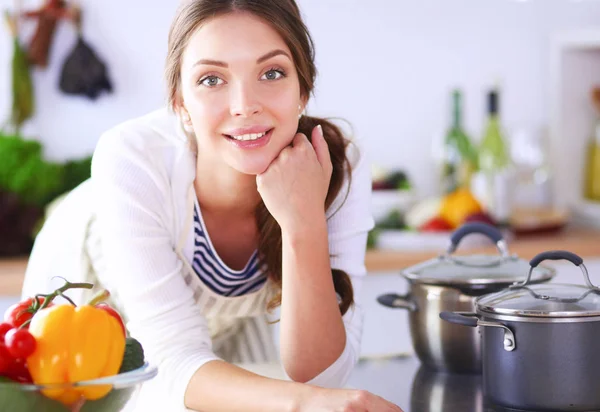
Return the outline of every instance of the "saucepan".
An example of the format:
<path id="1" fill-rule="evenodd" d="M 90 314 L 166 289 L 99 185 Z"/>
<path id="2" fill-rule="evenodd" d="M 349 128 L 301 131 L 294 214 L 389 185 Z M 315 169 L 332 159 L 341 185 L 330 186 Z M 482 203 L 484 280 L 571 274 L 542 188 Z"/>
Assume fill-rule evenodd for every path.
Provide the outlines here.
<path id="1" fill-rule="evenodd" d="M 568 251 L 559 250 L 540 253 L 531 260 L 529 273 L 524 281 L 519 282 L 503 291 L 480 297 L 476 301 L 475 313 L 444 312 L 439 315 L 450 324 L 475 327 L 481 325 L 482 347 L 483 385 L 485 397 L 494 404 L 515 409 L 554 411 L 600 411 L 600 288 L 592 284 L 582 258 Z M 560 284 L 551 283 L 532 285 L 530 281 L 533 270 L 544 260 L 564 260 L 569 261 L 581 269 L 586 285 Z"/>
<path id="2" fill-rule="evenodd" d="M 440 312 L 447 311 L 474 312 L 474 301 L 480 296 L 500 291 L 522 279 L 529 269 L 529 263 L 515 255 L 511 255 L 501 232 L 493 226 L 478 222 L 471 222 L 462 226 L 451 235 L 449 247 L 445 254 L 404 270 L 401 275 L 409 281 L 409 293 L 405 295 L 391 293 L 377 297 L 378 302 L 387 307 L 405 309 L 409 311 L 409 322 L 412 344 L 418 357 L 422 363 L 433 370 L 457 373 L 481 373 L 481 338 L 477 331 L 442 321 L 439 317 Z M 480 234 L 494 242 L 499 254 L 475 254 L 458 256 L 454 254 L 463 238 L 472 234 Z M 554 276 L 555 271 L 549 268 L 539 267 L 532 272 L 531 283 L 546 282 Z"/>

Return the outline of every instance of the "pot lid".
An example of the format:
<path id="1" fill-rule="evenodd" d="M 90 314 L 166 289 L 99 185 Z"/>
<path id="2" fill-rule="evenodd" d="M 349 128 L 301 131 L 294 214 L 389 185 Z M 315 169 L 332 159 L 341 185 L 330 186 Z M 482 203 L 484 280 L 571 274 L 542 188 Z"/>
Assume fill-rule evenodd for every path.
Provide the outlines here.
<path id="1" fill-rule="evenodd" d="M 582 270 L 586 284 L 582 285 L 545 283 L 533 285 L 529 283 L 529 277 L 525 282 L 514 285 L 503 291 L 482 296 L 478 298 L 476 303 L 479 311 L 496 314 L 529 317 L 549 317 L 556 318 L 594 316 L 600 316 L 600 289 L 591 284 L 587 270 L 581 258 L 573 254 L 567 258 L 564 251 L 543 252 L 544 257 L 553 259 L 564 258 L 573 262 Z M 532 261 L 532 269 L 537 265 L 535 257 Z M 552 254 L 558 254 L 553 257 L 547 257 Z"/>
<path id="2" fill-rule="evenodd" d="M 533 317 L 565 317 L 600 316 L 600 289 L 595 290 L 581 285 L 555 284 L 548 283 L 511 288 L 500 292 L 482 296 L 477 303 L 479 311 L 497 314 Z"/>
<path id="3" fill-rule="evenodd" d="M 472 255 L 449 258 L 442 256 L 404 270 L 403 275 L 414 283 L 455 286 L 465 286 L 508 285 L 523 281 L 526 277 L 530 267 L 527 261 L 514 256 L 503 258 L 496 255 Z M 545 267 L 538 267 L 533 271 L 531 283 L 537 283 L 551 279 L 555 273 L 553 269 Z"/>
<path id="4" fill-rule="evenodd" d="M 530 268 L 529 262 L 509 254 L 507 246 L 502 234 L 493 226 L 482 223 L 477 222 L 465 224 L 451 236 L 449 248 L 445 254 L 404 270 L 403 275 L 414 283 L 470 287 L 498 285 L 508 285 L 523 281 L 526 277 Z M 500 254 L 484 254 L 457 256 L 453 255 L 462 239 L 473 233 L 479 233 L 484 235 L 495 243 Z M 555 273 L 553 269 L 542 267 L 536 267 L 532 274 L 531 283 L 537 283 L 551 279 Z"/>

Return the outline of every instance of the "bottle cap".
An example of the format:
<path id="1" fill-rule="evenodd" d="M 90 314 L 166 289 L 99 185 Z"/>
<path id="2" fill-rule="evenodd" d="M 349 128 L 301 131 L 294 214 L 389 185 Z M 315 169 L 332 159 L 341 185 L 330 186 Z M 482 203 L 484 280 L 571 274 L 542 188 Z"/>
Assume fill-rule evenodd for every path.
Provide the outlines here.
<path id="1" fill-rule="evenodd" d="M 492 115 L 497 114 L 499 110 L 499 103 L 499 99 L 498 92 L 495 90 L 491 90 L 488 94 L 488 113 Z"/>

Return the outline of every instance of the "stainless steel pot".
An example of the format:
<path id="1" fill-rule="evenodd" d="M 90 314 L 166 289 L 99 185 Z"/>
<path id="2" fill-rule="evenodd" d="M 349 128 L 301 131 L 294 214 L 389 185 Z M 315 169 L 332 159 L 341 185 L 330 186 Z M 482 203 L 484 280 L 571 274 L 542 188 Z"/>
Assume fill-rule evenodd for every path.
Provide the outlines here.
<path id="1" fill-rule="evenodd" d="M 504 289 L 524 277 L 529 269 L 528 262 L 510 254 L 502 235 L 495 227 L 481 223 L 468 223 L 460 228 L 451 236 L 450 245 L 446 253 L 436 258 L 404 270 L 401 275 L 409 281 L 409 293 L 404 296 L 392 293 L 377 297 L 378 302 L 386 307 L 407 309 L 409 313 L 409 324 L 413 347 L 418 357 L 422 363 L 433 370 L 462 373 L 481 373 L 480 335 L 476 331 L 442 321 L 439 317 L 440 312 L 447 311 L 473 312 L 475 308 L 474 304 L 477 297 Z M 496 244 L 500 255 L 467 255 L 458 257 L 453 255 L 464 236 L 479 233 L 490 239 Z M 537 283 L 547 281 L 554 276 L 554 270 L 546 268 L 537 268 L 532 274 L 532 282 Z"/>
<path id="2" fill-rule="evenodd" d="M 489 402 L 509 408 L 531 410 L 556 411 L 600 411 L 600 351 L 597 346 L 600 341 L 600 289 L 591 283 L 583 261 L 579 256 L 566 251 L 553 251 L 540 254 L 530 261 L 532 270 L 546 259 L 567 259 L 582 269 L 586 286 L 558 284 L 530 285 L 530 274 L 526 280 L 504 291 L 481 297 L 476 301 L 476 313 L 441 313 L 440 317 L 454 324 L 470 326 L 481 326 L 484 394 Z"/>

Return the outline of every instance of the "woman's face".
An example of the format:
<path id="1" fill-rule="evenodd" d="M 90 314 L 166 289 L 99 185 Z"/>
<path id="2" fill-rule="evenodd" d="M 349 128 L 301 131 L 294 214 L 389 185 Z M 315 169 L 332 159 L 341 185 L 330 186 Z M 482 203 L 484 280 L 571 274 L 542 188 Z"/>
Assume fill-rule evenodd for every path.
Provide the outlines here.
<path id="1" fill-rule="evenodd" d="M 181 74 L 183 108 L 189 113 L 198 144 L 198 152 L 204 156 L 209 152 L 234 169 L 242 173 L 255 175 L 263 172 L 278 155 L 283 148 L 290 144 L 298 128 L 298 117 L 304 105 L 300 92 L 298 76 L 290 51 L 282 38 L 271 26 L 259 18 L 247 13 L 232 13 L 209 20 L 192 35 L 183 55 Z"/>

